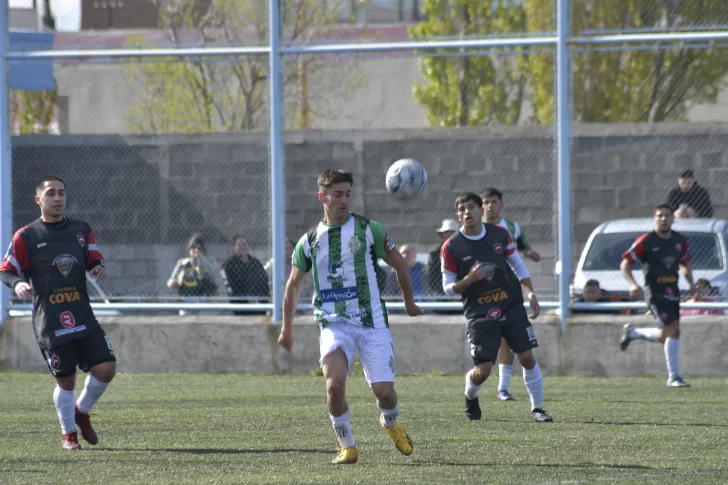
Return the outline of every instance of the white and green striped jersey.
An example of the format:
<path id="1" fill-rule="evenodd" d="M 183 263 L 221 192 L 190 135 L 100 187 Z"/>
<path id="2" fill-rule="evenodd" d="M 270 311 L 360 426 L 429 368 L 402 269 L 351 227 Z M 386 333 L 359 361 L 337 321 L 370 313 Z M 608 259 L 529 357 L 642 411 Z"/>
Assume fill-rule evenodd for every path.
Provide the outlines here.
<path id="1" fill-rule="evenodd" d="M 529 244 L 523 231 L 519 223 L 510 220 L 502 217 L 500 221 L 496 225 L 504 228 L 510 233 L 513 240 L 516 244 L 518 250 L 525 250 L 529 248 Z M 486 218 L 487 217 L 483 216 L 482 221 L 487 222 Z"/>
<path id="2" fill-rule="evenodd" d="M 385 258 L 396 247 L 382 225 L 357 214 L 350 213 L 346 221 L 339 225 L 332 225 L 321 222 L 301 237 L 296 246 L 292 260 L 293 265 L 305 272 L 312 271 L 314 286 L 313 306 L 315 319 L 323 326 L 340 319 L 357 322 L 366 327 L 389 327 L 385 305 L 380 296 L 375 269 L 378 258 Z"/>

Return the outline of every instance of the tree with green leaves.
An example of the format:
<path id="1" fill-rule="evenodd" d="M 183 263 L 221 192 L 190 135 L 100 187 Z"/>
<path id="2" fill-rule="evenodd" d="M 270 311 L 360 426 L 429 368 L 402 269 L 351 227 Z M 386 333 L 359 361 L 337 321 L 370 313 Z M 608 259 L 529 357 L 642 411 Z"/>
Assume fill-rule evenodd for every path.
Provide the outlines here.
<path id="1" fill-rule="evenodd" d="M 58 114 L 57 109 L 57 93 L 55 90 L 51 91 L 39 91 L 15 90 L 10 92 L 9 100 L 10 104 L 10 129 L 12 134 L 19 135 L 42 134 L 49 134 L 53 132 L 53 126 Z"/>
<path id="2" fill-rule="evenodd" d="M 715 45 L 664 44 L 659 47 L 646 44 L 614 47 L 579 46 L 573 54 L 573 117 L 576 122 L 644 122 L 685 121 L 690 104 L 716 103 L 718 93 L 725 88 L 728 74 L 728 57 Z M 415 87 L 415 99 L 428 108 L 428 118 L 434 125 L 449 126 L 496 124 L 514 124 L 524 121 L 520 115 L 523 104 L 531 100 L 534 120 L 541 124 L 552 124 L 554 119 L 554 73 L 555 57 L 552 50 L 531 49 L 526 57 L 519 51 L 502 57 L 510 58 L 494 75 L 490 70 L 498 56 L 471 56 L 467 63 L 455 57 L 420 57 L 419 62 L 427 84 Z M 725 24 L 728 20 L 728 3 L 724 0 L 703 0 L 689 2 L 670 0 L 571 0 L 571 31 L 575 36 L 585 32 L 655 29 L 665 31 Z M 411 30 L 413 39 L 426 36 L 505 35 L 521 32 L 535 34 L 555 31 L 554 5 L 552 0 L 530 0 L 526 2 L 510 0 L 487 2 L 479 0 L 424 0 L 428 19 Z M 484 113 L 489 109 L 489 116 L 475 116 L 465 113 Z M 488 103 L 489 108 L 474 109 Z"/>
<path id="3" fill-rule="evenodd" d="M 428 120 L 432 125 L 446 127 L 504 124 L 508 125 L 517 124 L 521 118 L 523 101 L 527 84 L 527 56 L 519 49 L 512 55 L 502 56 L 485 53 L 438 51 L 436 55 L 426 54 L 417 59 L 425 82 L 414 86 L 414 100 L 426 107 Z M 515 34 L 526 32 L 525 10 L 521 4 L 506 0 L 491 2 L 480 0 L 424 0 L 423 7 L 426 20 L 409 28 L 410 36 L 415 40 L 425 40 L 440 37 L 466 37 L 499 34 Z"/>
<path id="4" fill-rule="evenodd" d="M 133 132 L 146 133 L 242 131 L 267 128 L 269 83 L 267 56 L 250 56 L 218 59 L 202 57 L 195 59 L 168 58 L 153 62 L 130 65 L 129 80 L 136 88 L 138 98 L 127 114 Z M 267 3 L 256 0 L 212 0 L 192 2 L 182 2 L 175 0 L 155 0 L 160 12 L 160 26 L 168 32 L 170 41 L 175 45 L 266 45 L 268 41 Z M 287 57 L 283 77 L 284 94 L 288 113 L 297 113 L 296 118 L 289 118 L 287 126 L 308 127 L 314 119 L 327 117 L 326 105 L 318 102 L 323 96 L 339 93 L 343 96 L 352 96 L 358 77 L 356 70 L 339 70 L 332 78 L 327 60 L 301 56 Z M 337 19 L 337 2 L 321 2 L 317 0 L 290 0 L 282 3 L 282 42 L 302 42 L 325 36 L 327 30 Z M 146 45 L 150 44 L 142 37 L 129 36 L 129 44 Z M 316 90 L 308 89 L 313 84 Z"/>

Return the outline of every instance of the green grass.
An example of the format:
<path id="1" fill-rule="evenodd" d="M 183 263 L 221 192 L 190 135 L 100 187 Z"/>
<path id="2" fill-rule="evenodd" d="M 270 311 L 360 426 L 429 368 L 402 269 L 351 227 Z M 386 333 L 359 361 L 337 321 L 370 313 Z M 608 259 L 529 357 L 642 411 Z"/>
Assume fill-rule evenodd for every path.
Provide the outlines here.
<path id="1" fill-rule="evenodd" d="M 546 409 L 557 421 L 552 424 L 532 424 L 523 381 L 514 378 L 512 388 L 516 402 L 495 402 L 495 381 L 489 381 L 480 393 L 484 416 L 481 422 L 467 422 L 463 412 L 463 376 L 399 376 L 396 386 L 400 396 L 400 420 L 412 437 L 416 450 L 410 458 L 401 456 L 376 423 L 378 411 L 363 377 L 351 377 L 348 392 L 360 460 L 355 466 L 331 466 L 337 442 L 326 412 L 324 378 L 313 376 L 171 375 L 120 374 L 94 411 L 94 423 L 102 441 L 95 447 L 85 445 L 81 452 L 65 452 L 60 449 L 60 431 L 52 401 L 53 381 L 43 374 L 0 373 L 0 484 L 79 483 L 127 484 L 288 483 L 407 483 L 424 484 L 454 483 L 535 484 L 578 483 L 728 483 L 728 425 L 725 420 L 728 386 L 726 379 L 692 379 L 692 389 L 667 389 L 664 378 L 604 378 L 546 377 Z"/>

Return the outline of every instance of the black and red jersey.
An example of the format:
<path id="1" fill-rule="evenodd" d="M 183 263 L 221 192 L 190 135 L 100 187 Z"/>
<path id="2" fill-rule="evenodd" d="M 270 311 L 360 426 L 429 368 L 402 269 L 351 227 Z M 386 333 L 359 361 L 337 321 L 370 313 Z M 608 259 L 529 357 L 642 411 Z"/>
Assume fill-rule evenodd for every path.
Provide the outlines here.
<path id="1" fill-rule="evenodd" d="M 93 313 L 87 293 L 86 272 L 98 265 L 103 265 L 103 257 L 98 248 L 93 231 L 87 222 L 63 217 L 62 221 L 55 223 L 45 223 L 39 219 L 17 231 L 0 266 L 0 281 L 13 288 L 24 276 L 33 288 L 33 325 L 39 345 L 43 348 L 53 347 L 81 337 L 95 330 L 99 325 Z"/>
<path id="2" fill-rule="evenodd" d="M 485 236 L 476 240 L 467 238 L 459 231 L 446 240 L 441 249 L 442 270 L 457 274 L 457 280 L 462 280 L 477 262 L 482 262 L 485 273 L 485 278 L 469 286 L 462 296 L 465 317 L 470 321 L 481 320 L 501 320 L 509 310 L 515 306 L 523 306 L 523 298 L 520 282 L 508 263 L 507 258 L 517 250 L 509 232 L 504 228 L 491 224 L 485 224 Z"/>
<path id="3" fill-rule="evenodd" d="M 645 277 L 645 297 L 647 301 L 654 301 L 665 300 L 679 302 L 678 276 L 679 264 L 690 261 L 691 257 L 688 247 L 687 239 L 680 233 L 673 231 L 668 239 L 662 239 L 653 231 L 637 238 L 633 245 L 621 256 L 633 264 L 640 260 Z"/>

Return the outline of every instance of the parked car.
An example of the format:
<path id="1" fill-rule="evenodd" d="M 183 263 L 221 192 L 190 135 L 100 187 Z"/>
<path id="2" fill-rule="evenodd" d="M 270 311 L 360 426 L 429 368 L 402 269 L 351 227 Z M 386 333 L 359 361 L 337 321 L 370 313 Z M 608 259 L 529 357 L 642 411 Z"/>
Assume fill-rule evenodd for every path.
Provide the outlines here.
<path id="1" fill-rule="evenodd" d="M 654 230 L 654 221 L 650 218 L 626 219 L 608 221 L 601 224 L 592 232 L 581 254 L 575 273 L 571 289 L 572 297 L 580 298 L 585 282 L 591 279 L 598 280 L 602 289 L 614 296 L 628 296 L 628 285 L 622 276 L 619 269 L 623 254 L 632 244 L 637 237 Z M 728 224 L 726 220 L 718 219 L 676 219 L 672 228 L 686 237 L 692 257 L 693 276 L 695 281 L 701 278 L 706 278 L 721 296 L 728 296 L 728 271 L 725 266 L 728 259 Z M 645 284 L 641 266 L 638 262 L 633 267 L 634 279 L 641 285 Z M 690 289 L 682 275 L 679 279 L 679 287 L 682 292 L 686 292 Z"/>
<path id="2" fill-rule="evenodd" d="M 87 289 L 89 297 L 92 303 L 104 303 L 109 304 L 110 302 L 109 298 L 100 286 L 94 277 L 87 273 Z M 26 309 L 18 309 L 17 305 L 22 304 L 31 305 L 30 301 L 26 301 L 13 298 L 9 309 L 9 316 L 29 316 L 32 314 L 32 310 Z M 93 313 L 97 316 L 115 316 L 120 315 L 120 311 L 96 308 Z"/>

